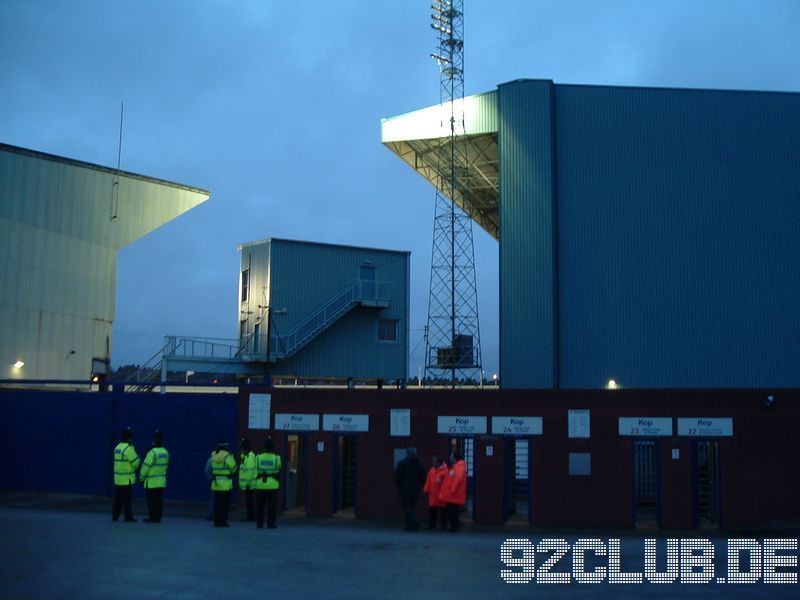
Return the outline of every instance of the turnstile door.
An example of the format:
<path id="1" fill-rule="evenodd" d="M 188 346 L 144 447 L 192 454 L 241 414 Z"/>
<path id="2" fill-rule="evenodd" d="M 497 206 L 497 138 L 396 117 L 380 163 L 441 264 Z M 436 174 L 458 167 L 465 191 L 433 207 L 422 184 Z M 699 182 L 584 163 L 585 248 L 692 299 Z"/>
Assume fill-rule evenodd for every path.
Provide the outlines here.
<path id="1" fill-rule="evenodd" d="M 657 525 L 658 513 L 658 479 L 657 446 L 656 441 L 640 440 L 634 440 L 633 452 L 634 485 L 635 497 L 635 521 L 637 525 Z"/>
<path id="2" fill-rule="evenodd" d="M 338 510 L 354 508 L 356 500 L 356 453 L 357 439 L 352 436 L 338 436 L 338 442 L 339 500 Z"/>
<path id="3" fill-rule="evenodd" d="M 718 442 L 713 440 L 703 440 L 697 442 L 696 453 L 696 479 L 695 483 L 696 495 L 696 515 L 697 525 L 701 527 L 719 527 L 719 483 L 718 460 Z"/>

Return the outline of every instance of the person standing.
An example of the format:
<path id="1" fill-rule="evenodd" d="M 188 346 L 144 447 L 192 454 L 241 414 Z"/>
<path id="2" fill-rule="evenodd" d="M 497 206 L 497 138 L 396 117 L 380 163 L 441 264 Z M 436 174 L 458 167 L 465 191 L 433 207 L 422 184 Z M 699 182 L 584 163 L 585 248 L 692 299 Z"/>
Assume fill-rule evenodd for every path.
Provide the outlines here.
<path id="1" fill-rule="evenodd" d="M 124 508 L 124 519 L 127 523 L 136 521 L 133 515 L 132 506 L 132 488 L 136 480 L 136 472 L 140 464 L 140 460 L 132 443 L 134 434 L 129 426 L 122 430 L 120 443 L 114 448 L 114 472 L 115 494 L 112 509 L 112 520 L 116 522 Z"/>
<path id="2" fill-rule="evenodd" d="M 466 502 L 467 471 L 467 467 L 462 455 L 458 452 L 454 452 L 452 458 L 453 463 L 447 477 L 445 477 L 441 492 L 439 497 L 446 503 L 449 523 L 449 531 L 458 531 L 460 528 L 460 512 L 461 508 Z"/>
<path id="3" fill-rule="evenodd" d="M 398 490 L 405 519 L 405 531 L 416 531 L 419 527 L 416 517 L 416 505 L 426 479 L 426 474 L 416 454 L 416 448 L 410 447 L 406 449 L 406 457 L 397 464 L 395 475 L 395 482 Z"/>
<path id="4" fill-rule="evenodd" d="M 249 441 L 243 437 L 240 444 L 239 482 L 240 490 L 244 493 L 246 505 L 247 521 L 254 521 L 255 517 L 254 501 L 256 470 L 256 454 L 251 450 Z"/>
<path id="5" fill-rule="evenodd" d="M 142 464 L 140 478 L 146 492 L 149 517 L 144 522 L 160 523 L 163 515 L 163 495 L 166 484 L 166 478 L 169 459 L 169 453 L 163 446 L 163 436 L 161 431 L 157 430 L 153 433 L 152 442 L 152 447 L 148 452 Z"/>
<path id="6" fill-rule="evenodd" d="M 271 437 L 266 437 L 264 444 L 264 451 L 257 456 L 256 461 L 256 526 L 262 529 L 264 523 L 265 503 L 267 515 L 267 528 L 276 528 L 276 515 L 278 491 L 280 486 L 279 479 L 282 463 L 280 455 L 274 453 L 274 443 Z"/>
<path id="7" fill-rule="evenodd" d="M 211 489 L 214 495 L 214 527 L 229 527 L 228 516 L 230 505 L 230 494 L 233 486 L 232 478 L 236 468 L 236 460 L 229 450 L 229 444 L 224 441 L 220 441 L 211 456 Z"/>
<path id="8" fill-rule="evenodd" d="M 446 503 L 439 497 L 443 483 L 448 471 L 445 461 L 436 456 L 434 463 L 429 470 L 423 490 L 428 495 L 429 515 L 429 524 L 427 529 L 431 530 L 436 527 L 437 519 L 437 515 L 441 515 L 441 525 L 442 529 L 446 529 L 447 520 L 446 513 Z"/>

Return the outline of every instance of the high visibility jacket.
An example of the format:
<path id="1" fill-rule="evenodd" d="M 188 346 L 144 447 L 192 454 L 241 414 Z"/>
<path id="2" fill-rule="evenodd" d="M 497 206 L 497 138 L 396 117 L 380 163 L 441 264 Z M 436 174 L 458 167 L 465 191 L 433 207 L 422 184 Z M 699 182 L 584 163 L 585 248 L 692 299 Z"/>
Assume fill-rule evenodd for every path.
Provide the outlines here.
<path id="1" fill-rule="evenodd" d="M 467 467 L 464 460 L 459 460 L 453 466 L 445 478 L 439 497 L 443 502 L 461 505 L 465 504 L 466 500 L 467 472 Z"/>
<path id="2" fill-rule="evenodd" d="M 127 442 L 121 442 L 114 448 L 114 483 L 119 486 L 130 485 L 134 484 L 136 480 L 136 471 L 140 464 L 140 460 L 133 445 Z"/>
<path id="3" fill-rule="evenodd" d="M 239 469 L 239 481 L 240 489 L 244 490 L 251 489 L 255 489 L 256 469 L 256 456 L 254 452 L 250 451 L 249 453 L 241 453 Z"/>
<path id="4" fill-rule="evenodd" d="M 236 462 L 234 456 L 226 450 L 219 450 L 211 454 L 211 491 L 230 491 L 232 488 L 232 478 L 236 468 Z"/>
<path id="5" fill-rule="evenodd" d="M 166 477 L 169 460 L 169 453 L 164 447 L 154 447 L 149 450 L 142 464 L 140 474 L 140 478 L 145 488 L 149 489 L 154 488 L 166 488 Z"/>
<path id="6" fill-rule="evenodd" d="M 281 457 L 277 454 L 268 452 L 262 452 L 257 457 L 257 465 L 256 490 L 270 490 L 279 488 L 279 474 L 282 467 Z"/>
<path id="7" fill-rule="evenodd" d="M 435 508 L 444 507 L 446 503 L 440 499 L 440 492 L 445 478 L 448 474 L 447 465 L 443 464 L 438 467 L 433 466 L 429 469 L 423 491 L 427 493 L 429 506 Z"/>

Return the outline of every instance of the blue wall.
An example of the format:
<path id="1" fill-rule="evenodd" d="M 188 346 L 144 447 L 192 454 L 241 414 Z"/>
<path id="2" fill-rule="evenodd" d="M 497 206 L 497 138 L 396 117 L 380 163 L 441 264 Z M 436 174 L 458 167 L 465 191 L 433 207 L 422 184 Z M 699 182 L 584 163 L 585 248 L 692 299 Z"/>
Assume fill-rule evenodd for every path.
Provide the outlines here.
<path id="1" fill-rule="evenodd" d="M 524 81 L 498 86 L 498 103 L 500 114 L 499 142 L 500 160 L 500 282 L 500 353 L 501 385 L 511 388 L 557 388 L 557 315 L 555 203 L 552 118 L 553 84 L 547 81 Z"/>
<path id="2" fill-rule="evenodd" d="M 8 489 L 96 494 L 112 493 L 113 485 L 112 452 L 124 427 L 130 426 L 135 434 L 134 445 L 142 460 L 149 448 L 152 432 L 158 428 L 164 433 L 164 444 L 170 453 L 166 498 L 203 500 L 209 497 L 209 485 L 203 472 L 206 461 L 219 438 L 228 440 L 234 450 L 237 446 L 238 394 L 126 394 L 41 391 L 18 391 L 0 390 L 0 451 L 4 459 L 0 462 L 0 488 Z M 136 485 L 135 494 L 143 495 L 142 486 Z"/>
<path id="3" fill-rule="evenodd" d="M 522 81 L 499 86 L 501 162 L 501 382 L 507 387 L 594 388 L 613 378 L 628 387 L 798 387 L 800 379 L 800 94 L 778 93 L 553 85 L 546 81 Z M 555 179 L 549 186 L 555 220 L 540 207 L 547 205 L 547 161 L 552 162 Z M 556 297 L 554 335 L 546 318 L 548 297 Z M 548 352 L 555 353 L 556 374 L 548 384 Z M 551 146 L 550 158 L 541 153 Z"/>

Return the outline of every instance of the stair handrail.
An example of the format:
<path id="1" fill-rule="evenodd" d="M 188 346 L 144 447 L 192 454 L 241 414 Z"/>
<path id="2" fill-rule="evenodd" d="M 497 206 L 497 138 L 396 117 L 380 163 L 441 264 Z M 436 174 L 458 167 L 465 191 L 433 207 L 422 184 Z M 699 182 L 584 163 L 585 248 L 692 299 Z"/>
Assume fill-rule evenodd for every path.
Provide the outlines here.
<path id="1" fill-rule="evenodd" d="M 326 303 L 301 321 L 285 334 L 271 336 L 270 345 L 271 343 L 270 354 L 274 353 L 278 357 L 283 357 L 291 355 L 301 346 L 316 335 L 319 330 L 337 318 L 344 312 L 353 306 L 358 300 L 356 291 L 359 286 L 359 281 L 348 286 L 336 294 Z"/>

